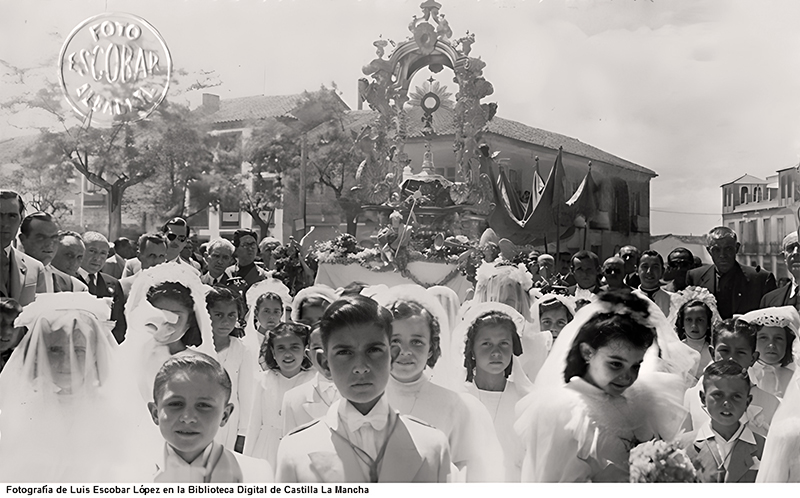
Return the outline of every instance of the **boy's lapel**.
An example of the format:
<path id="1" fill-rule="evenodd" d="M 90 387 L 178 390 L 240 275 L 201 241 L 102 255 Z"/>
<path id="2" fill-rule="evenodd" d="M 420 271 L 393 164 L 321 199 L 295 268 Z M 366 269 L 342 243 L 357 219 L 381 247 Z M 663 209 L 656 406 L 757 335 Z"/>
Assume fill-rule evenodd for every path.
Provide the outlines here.
<path id="1" fill-rule="evenodd" d="M 316 380 L 307 383 L 306 397 L 302 405 L 307 414 L 313 419 L 319 418 L 326 414 L 329 408 L 322 399 L 318 393 L 318 384 Z"/>
<path id="2" fill-rule="evenodd" d="M 735 444 L 731 455 L 726 478 L 726 482 L 740 482 L 745 475 L 750 470 L 758 471 L 757 446 L 739 439 Z"/>
<path id="3" fill-rule="evenodd" d="M 423 463 L 423 460 L 412 438 L 405 421 L 399 415 L 395 414 L 397 418 L 396 425 L 387 445 L 379 476 L 379 482 L 412 482 Z"/>
<path id="4" fill-rule="evenodd" d="M 338 429 L 340 422 L 338 415 L 338 403 L 334 403 L 328 410 L 323 420 L 329 433 L 330 440 L 334 450 L 308 453 L 311 462 L 311 466 L 323 482 L 367 482 L 368 480 L 361 469 L 356 453 L 343 436 L 339 433 L 334 434 Z"/>
<path id="5" fill-rule="evenodd" d="M 719 455 L 719 450 L 717 444 L 714 439 L 707 439 L 702 441 L 695 441 L 694 446 L 697 453 L 697 458 L 703 469 L 698 469 L 704 477 L 703 482 L 721 482 L 719 474 L 725 470 L 719 468 L 715 455 Z"/>

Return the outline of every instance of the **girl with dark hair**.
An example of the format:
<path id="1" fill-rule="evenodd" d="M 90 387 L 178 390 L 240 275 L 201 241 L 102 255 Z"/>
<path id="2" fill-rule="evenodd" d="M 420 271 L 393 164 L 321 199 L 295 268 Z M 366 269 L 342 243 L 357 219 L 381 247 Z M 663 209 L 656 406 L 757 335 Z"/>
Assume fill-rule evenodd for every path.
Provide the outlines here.
<path id="1" fill-rule="evenodd" d="M 259 360 L 259 365 L 264 365 L 261 356 L 262 347 L 269 333 L 277 327 L 280 323 L 289 321 L 288 315 L 292 305 L 292 299 L 288 288 L 280 280 L 269 278 L 255 284 L 248 289 L 245 300 L 249 307 L 248 313 L 245 322 L 245 334 L 243 340 L 245 345 Z"/>
<path id="2" fill-rule="evenodd" d="M 442 387 L 440 378 L 430 379 L 430 369 L 436 365 L 443 353 L 440 344 L 440 331 L 449 329 L 449 323 L 446 313 L 437 300 L 418 285 L 398 285 L 376 295 L 374 300 L 392 312 L 393 318 L 390 345 L 397 354 L 391 368 L 391 374 L 386 391 L 390 405 L 400 412 L 420 419 L 444 432 L 449 441 L 452 461 L 464 473 L 458 478 L 470 482 L 488 482 L 502 480 L 501 462 L 499 446 L 490 417 L 486 409 L 473 397 Z"/>
<path id="3" fill-rule="evenodd" d="M 673 294 L 670 309 L 672 310 L 668 319 L 674 326 L 676 333 L 683 343 L 689 346 L 700 354 L 700 359 L 695 368 L 688 372 L 689 380 L 689 387 L 693 387 L 701 376 L 706 366 L 713 362 L 711 351 L 711 337 L 714 324 L 721 321 L 716 305 L 716 299 L 706 288 L 691 286 L 683 290 Z"/>
<path id="4" fill-rule="evenodd" d="M 677 435 L 686 413 L 681 404 L 684 381 L 682 375 L 655 371 L 661 368 L 658 352 L 675 353 L 669 348 L 677 339 L 654 304 L 628 291 L 603 292 L 597 300 L 580 311 L 573 322 L 561 332 L 548 361 L 556 365 L 545 364 L 533 392 L 520 403 L 523 413 L 515 425 L 527 448 L 522 468 L 522 480 L 534 482 L 627 482 L 629 451 L 639 443 L 656 438 L 668 440 Z M 651 355 L 647 351 L 656 343 L 656 336 L 659 343 Z M 553 375 L 560 370 L 559 378 Z"/>
<path id="5" fill-rule="evenodd" d="M 314 376 L 311 363 L 305 354 L 309 341 L 310 329 L 303 324 L 291 323 L 279 323 L 275 328 L 267 332 L 267 337 L 261 347 L 258 360 L 263 370 L 256 375 L 256 382 L 244 449 L 245 455 L 266 459 L 274 469 L 276 465 L 278 446 L 283 435 L 283 416 L 281 410 L 284 394 L 291 389 L 312 380 Z"/>
<path id="6" fill-rule="evenodd" d="M 793 344 L 800 325 L 800 316 L 793 306 L 766 308 L 749 312 L 738 319 L 753 325 L 756 330 L 756 351 L 758 355 L 758 359 L 750 369 L 751 377 L 759 388 L 782 399 L 794 371 L 788 367 L 793 364 Z"/>
<path id="7" fill-rule="evenodd" d="M 513 428 L 515 417 L 515 406 L 530 390 L 530 384 L 525 382 L 516 382 L 512 375 L 514 363 L 522 353 L 520 334 L 525 325 L 524 318 L 510 307 L 497 303 L 484 303 L 470 308 L 464 315 L 460 326 L 467 327 L 466 338 L 463 354 L 463 363 L 466 370 L 466 389 L 485 406 L 492 418 L 495 431 L 503 450 L 504 482 L 520 482 L 522 460 L 524 455 L 524 447 Z"/>

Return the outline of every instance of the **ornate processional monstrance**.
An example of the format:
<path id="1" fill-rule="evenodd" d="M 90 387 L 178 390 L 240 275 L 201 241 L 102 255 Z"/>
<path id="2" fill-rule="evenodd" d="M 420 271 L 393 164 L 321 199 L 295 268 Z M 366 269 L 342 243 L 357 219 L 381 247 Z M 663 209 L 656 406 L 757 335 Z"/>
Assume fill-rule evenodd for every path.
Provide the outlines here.
<path id="1" fill-rule="evenodd" d="M 466 217 L 481 221 L 492 210 L 494 198 L 489 177 L 481 172 L 479 159 L 481 138 L 498 107 L 493 103 L 481 103 L 482 99 L 493 93 L 493 86 L 481 75 L 485 64 L 480 58 L 469 57 L 476 36 L 468 32 L 464 37 L 452 40 L 453 33 L 439 3 L 433 0 L 427 0 L 420 5 L 422 16 L 414 15 L 408 28 L 412 35 L 398 44 L 382 39 L 374 42 L 377 57 L 362 69 L 370 77 L 359 80 L 359 95 L 378 115 L 374 121 L 363 129 L 356 139 L 364 157 L 356 175 L 357 184 L 353 190 L 365 210 L 387 214 L 394 211 L 402 213 L 404 219 L 412 214 L 422 225 L 416 236 L 457 233 L 476 237 L 479 226 L 474 222 L 469 234 L 452 229 L 454 221 L 462 227 L 460 219 Z M 458 87 L 453 113 L 455 136 L 453 148 L 457 170 L 455 183 L 435 173 L 430 143 L 435 134 L 432 115 L 442 105 L 440 92 L 435 91 L 438 83 L 425 86 L 430 91 L 414 97 L 424 113 L 421 132 L 426 143 L 421 172 L 413 174 L 410 165 L 412 161 L 405 149 L 409 127 L 407 107 L 411 80 L 419 70 L 426 68 L 435 75 L 447 67 L 453 70 Z M 391 43 L 395 49 L 385 58 L 386 47 Z"/>

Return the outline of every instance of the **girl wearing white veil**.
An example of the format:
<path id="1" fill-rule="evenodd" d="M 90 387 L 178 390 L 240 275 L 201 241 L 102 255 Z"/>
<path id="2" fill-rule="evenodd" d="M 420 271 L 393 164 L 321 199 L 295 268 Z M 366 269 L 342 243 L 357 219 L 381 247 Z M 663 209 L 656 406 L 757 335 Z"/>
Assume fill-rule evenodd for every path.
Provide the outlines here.
<path id="1" fill-rule="evenodd" d="M 573 319 L 576 314 L 576 300 L 574 296 L 567 296 L 559 294 L 549 293 L 542 295 L 534 295 L 533 305 L 531 307 L 531 321 L 535 331 L 549 331 L 554 339 L 557 338 L 563 328 Z"/>
<path id="2" fill-rule="evenodd" d="M 245 334 L 243 341 L 248 350 L 258 358 L 263 344 L 266 338 L 268 331 L 281 322 L 286 322 L 292 307 L 292 298 L 288 287 L 281 281 L 272 277 L 267 278 L 253 285 L 248 289 L 245 299 L 249 307 L 246 317 Z"/>
<path id="3" fill-rule="evenodd" d="M 295 296 L 292 302 L 291 317 L 292 322 L 302 323 L 308 326 L 313 326 L 321 317 L 327 307 L 337 299 L 335 290 L 326 285 L 313 285 L 300 290 Z"/>
<path id="4" fill-rule="evenodd" d="M 502 303 L 479 303 L 469 308 L 460 321 L 458 328 L 467 330 L 459 333 L 467 338 L 461 345 L 460 357 L 462 365 L 460 379 L 468 392 L 474 396 L 487 408 L 503 451 L 504 482 L 520 482 L 524 446 L 514 430 L 515 406 L 532 388 L 525 374 L 512 375 L 515 359 L 523 353 L 520 334 L 526 326 L 524 318 L 512 308 Z"/>
<path id="5" fill-rule="evenodd" d="M 133 386 L 113 368 L 117 353 L 117 344 L 111 332 L 112 324 L 103 321 L 109 310 L 107 303 L 87 293 L 39 294 L 35 301 L 26 307 L 14 323 L 18 327 L 26 327 L 28 331 L 11 356 L 0 377 L 0 462 L 0 482 L 125 482 L 137 479 L 131 448 L 134 405 L 141 404 Z"/>
<path id="6" fill-rule="evenodd" d="M 794 343 L 794 351 L 795 373 L 792 377 L 786 389 L 784 397 L 772 420 L 764 449 L 760 466 L 756 479 L 756 483 L 793 483 L 800 482 L 800 377 L 797 373 L 800 369 L 800 346 L 797 339 Z"/>
<path id="7" fill-rule="evenodd" d="M 120 347 L 122 368 L 130 375 L 134 375 L 143 398 L 151 402 L 154 379 L 159 369 L 170 356 L 187 348 L 191 347 L 216 359 L 210 318 L 205 303 L 206 286 L 201 281 L 195 270 L 188 265 L 169 262 L 141 271 L 136 278 L 125 306 L 125 310 L 128 329 L 125 340 Z"/>
<path id="8" fill-rule="evenodd" d="M 437 300 L 418 285 L 409 284 L 395 286 L 373 297 L 377 302 L 391 311 L 394 317 L 391 347 L 398 353 L 392 365 L 391 374 L 386 390 L 390 404 L 401 413 L 414 416 L 442 431 L 449 439 L 452 463 L 462 472 L 457 473 L 456 479 L 468 482 L 502 482 L 502 451 L 496 437 L 491 418 L 486 409 L 478 400 L 464 392 L 456 392 L 430 381 L 424 367 L 434 367 L 442 353 L 440 345 L 440 330 L 450 328 L 446 313 Z"/>
<path id="9" fill-rule="evenodd" d="M 638 443 L 655 437 L 670 439 L 676 436 L 685 418 L 686 412 L 682 405 L 685 365 L 693 366 L 699 355 L 679 341 L 663 315 L 654 303 L 623 290 L 601 293 L 597 300 L 581 309 L 572 322 L 563 329 L 535 382 L 533 392 L 518 403 L 515 428 L 527 448 L 522 471 L 522 480 L 535 482 L 582 481 L 627 481 L 628 452 Z"/>
<path id="10" fill-rule="evenodd" d="M 453 289 L 445 286 L 434 286 L 427 288 L 427 293 L 431 295 L 437 300 L 444 310 L 448 320 L 449 328 L 440 330 L 440 346 L 443 358 L 431 369 L 431 380 L 445 387 L 453 388 L 447 376 L 453 371 L 447 371 L 448 365 L 452 365 L 452 360 L 449 356 L 453 348 L 453 329 L 458 322 L 458 317 L 461 305 L 458 295 Z"/>
<path id="11" fill-rule="evenodd" d="M 523 355 L 519 362 L 522 370 L 531 381 L 535 379 L 552 345 L 552 334 L 539 332 L 538 327 L 532 322 L 531 311 L 532 300 L 529 292 L 532 287 L 532 278 L 524 264 L 515 265 L 500 263 L 488 263 L 484 262 L 477 271 L 477 282 L 474 297 L 466 306 L 487 302 L 498 302 L 510 306 L 523 316 L 527 324 L 522 334 Z M 464 336 L 454 334 L 452 344 L 463 344 Z"/>

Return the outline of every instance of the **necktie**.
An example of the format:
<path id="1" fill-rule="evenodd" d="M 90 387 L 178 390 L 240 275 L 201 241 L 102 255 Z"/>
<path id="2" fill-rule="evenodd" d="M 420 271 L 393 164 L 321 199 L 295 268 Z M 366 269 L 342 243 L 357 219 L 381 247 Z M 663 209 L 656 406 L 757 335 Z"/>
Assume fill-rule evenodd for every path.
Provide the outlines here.
<path id="1" fill-rule="evenodd" d="M 95 281 L 96 275 L 94 274 L 88 274 L 88 285 L 89 293 L 96 296 L 97 294 L 97 289 Z"/>

